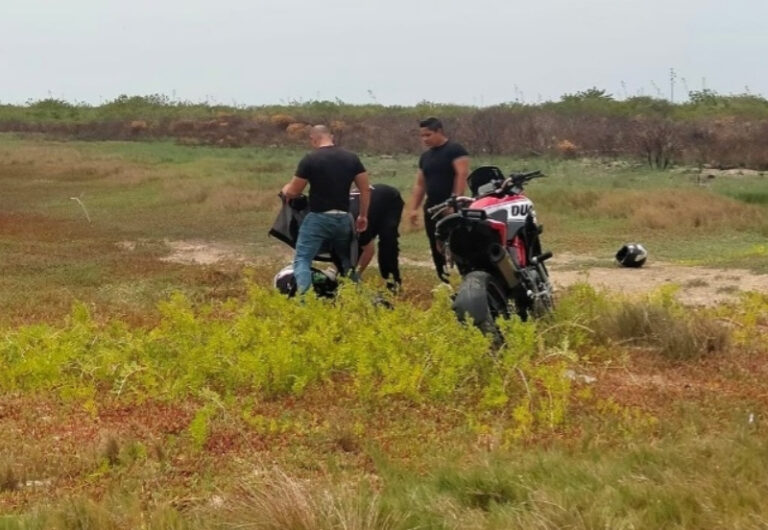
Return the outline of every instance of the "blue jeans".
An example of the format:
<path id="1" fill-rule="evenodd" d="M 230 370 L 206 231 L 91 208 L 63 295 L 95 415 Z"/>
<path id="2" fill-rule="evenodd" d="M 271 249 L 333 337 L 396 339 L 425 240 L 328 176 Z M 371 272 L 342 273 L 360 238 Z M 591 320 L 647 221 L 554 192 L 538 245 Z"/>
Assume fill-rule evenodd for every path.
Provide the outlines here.
<path id="1" fill-rule="evenodd" d="M 301 223 L 297 240 L 293 265 L 298 294 L 303 294 L 312 286 L 311 265 L 313 260 L 325 242 L 329 243 L 332 251 L 336 253 L 341 259 L 342 273 L 348 272 L 351 268 L 350 252 L 353 233 L 350 216 L 346 214 L 331 214 L 310 212 Z"/>

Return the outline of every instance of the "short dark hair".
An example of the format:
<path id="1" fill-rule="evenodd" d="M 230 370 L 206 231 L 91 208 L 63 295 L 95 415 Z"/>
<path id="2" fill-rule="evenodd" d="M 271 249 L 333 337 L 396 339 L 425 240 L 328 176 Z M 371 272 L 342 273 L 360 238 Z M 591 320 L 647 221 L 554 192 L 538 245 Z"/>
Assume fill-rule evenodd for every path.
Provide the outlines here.
<path id="1" fill-rule="evenodd" d="M 420 127 L 429 129 L 431 131 L 435 132 L 439 131 L 443 129 L 443 124 L 438 118 L 434 117 L 429 117 L 420 121 L 419 124 Z"/>

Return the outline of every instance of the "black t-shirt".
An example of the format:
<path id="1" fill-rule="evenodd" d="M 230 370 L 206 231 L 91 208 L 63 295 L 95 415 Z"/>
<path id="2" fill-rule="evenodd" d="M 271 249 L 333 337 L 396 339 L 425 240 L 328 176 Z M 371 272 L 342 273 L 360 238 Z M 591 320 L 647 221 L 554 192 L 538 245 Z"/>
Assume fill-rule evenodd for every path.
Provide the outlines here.
<path id="1" fill-rule="evenodd" d="M 330 210 L 337 210 L 348 211 L 350 187 L 356 176 L 361 173 L 365 172 L 365 168 L 356 154 L 335 146 L 329 146 L 320 148 L 308 154 L 299 162 L 296 172 L 297 177 L 307 180 L 310 184 L 309 199 L 309 207 L 311 212 L 322 212 Z"/>
<path id="2" fill-rule="evenodd" d="M 453 163 L 457 158 L 468 156 L 466 149 L 458 143 L 452 141 L 448 141 L 442 145 L 431 148 L 422 154 L 419 161 L 419 167 L 424 175 L 427 199 L 426 206 L 431 206 L 444 201 L 450 197 L 453 191 L 455 172 Z"/>
<path id="3" fill-rule="evenodd" d="M 383 184 L 372 185 L 368 215 L 368 228 L 358 236 L 359 245 L 364 246 L 385 230 L 396 232 L 401 218 L 404 202 L 399 191 L 394 187 Z M 356 218 L 359 212 L 359 191 L 351 194 L 350 211 Z"/>

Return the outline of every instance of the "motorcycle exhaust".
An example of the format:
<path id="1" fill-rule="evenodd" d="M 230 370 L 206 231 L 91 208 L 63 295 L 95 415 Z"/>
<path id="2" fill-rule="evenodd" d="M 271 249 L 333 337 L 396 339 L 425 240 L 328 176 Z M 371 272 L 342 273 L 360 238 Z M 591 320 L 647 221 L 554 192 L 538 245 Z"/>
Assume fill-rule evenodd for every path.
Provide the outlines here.
<path id="1" fill-rule="evenodd" d="M 502 245 L 498 244 L 493 244 L 489 250 L 489 257 L 491 262 L 497 269 L 506 282 L 509 288 L 513 288 L 519 284 L 519 279 L 516 273 L 516 267 L 510 255 Z"/>

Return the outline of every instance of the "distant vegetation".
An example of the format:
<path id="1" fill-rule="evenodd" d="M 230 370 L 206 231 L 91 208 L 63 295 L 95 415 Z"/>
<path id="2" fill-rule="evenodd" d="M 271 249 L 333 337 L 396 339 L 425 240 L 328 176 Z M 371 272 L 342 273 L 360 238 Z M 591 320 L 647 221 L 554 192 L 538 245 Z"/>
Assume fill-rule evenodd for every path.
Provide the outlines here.
<path id="1" fill-rule="evenodd" d="M 304 144 L 307 124 L 329 123 L 343 145 L 368 153 L 408 153 L 418 151 L 417 118 L 435 114 L 443 118 L 452 136 L 461 140 L 473 153 L 571 157 L 639 157 L 654 167 L 664 168 L 674 164 L 708 165 L 722 168 L 741 167 L 768 169 L 768 99 L 752 94 L 722 95 L 710 90 L 692 91 L 686 103 L 675 104 L 663 99 L 641 96 L 618 100 L 604 90 L 593 88 L 564 96 L 558 101 L 534 105 L 517 102 L 483 108 L 423 102 L 413 107 L 347 104 L 340 101 L 316 101 L 271 106 L 245 107 L 175 101 L 163 95 L 123 96 L 98 106 L 52 99 L 29 102 L 25 105 L 0 105 L 0 131 L 43 133 L 61 137 L 97 140 L 174 138 L 187 145 L 252 146 L 294 146 Z"/>

